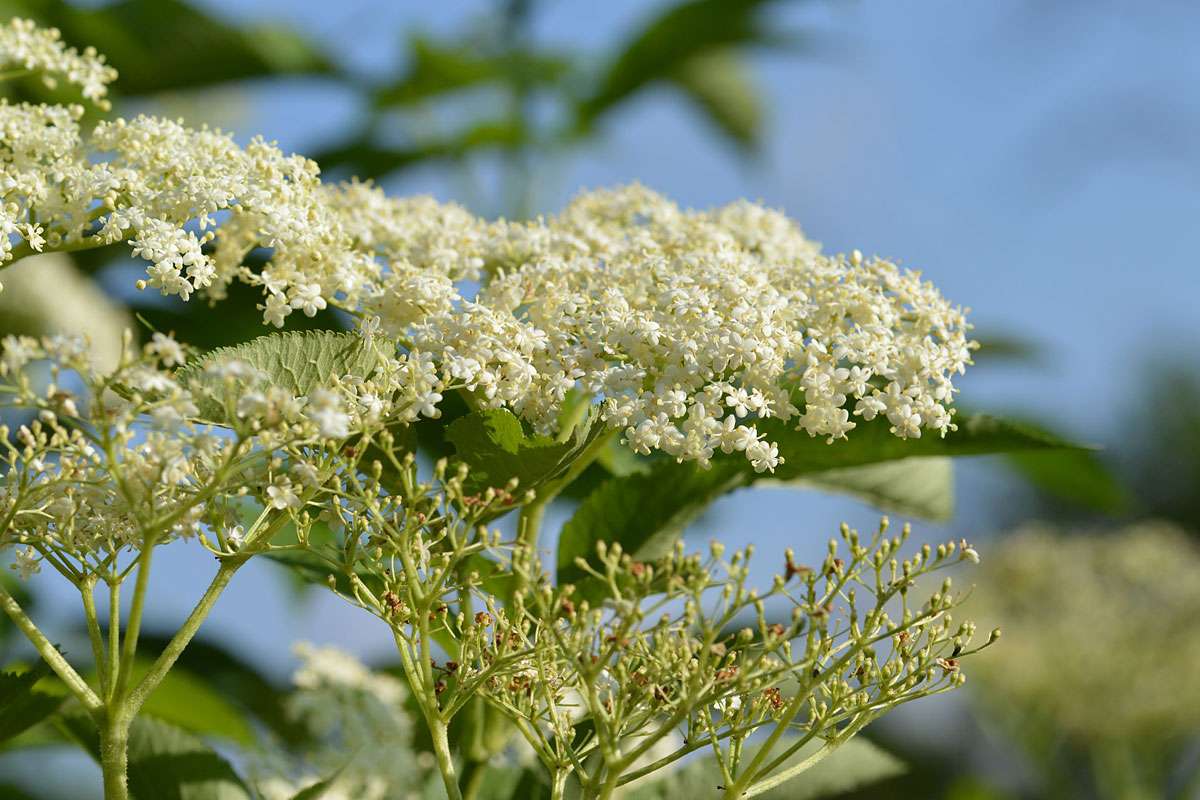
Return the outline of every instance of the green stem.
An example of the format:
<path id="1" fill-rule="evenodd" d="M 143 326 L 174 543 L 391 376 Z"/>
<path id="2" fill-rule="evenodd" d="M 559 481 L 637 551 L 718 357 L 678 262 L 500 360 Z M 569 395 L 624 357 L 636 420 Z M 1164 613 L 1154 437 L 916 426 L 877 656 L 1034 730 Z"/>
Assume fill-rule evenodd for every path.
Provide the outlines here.
<path id="1" fill-rule="evenodd" d="M 157 538 L 151 534 L 146 534 L 143 538 L 138 562 L 134 593 L 129 616 L 126 625 L 120 653 L 120 666 L 116 677 L 114 697 L 120 698 L 124 695 L 131 677 L 148 588 L 149 576 L 153 552 Z"/>
<path id="2" fill-rule="evenodd" d="M 457 777 L 448 739 L 448 725 L 439 718 L 431 718 L 427 713 L 427 720 L 429 727 L 435 755 L 447 795 L 448 800 L 463 800 L 463 796 L 459 789 Z"/>
<path id="3" fill-rule="evenodd" d="M 245 558 L 224 560 L 211 583 L 188 617 L 135 688 L 129 693 L 125 707 L 130 716 L 135 715 L 147 698 L 159 684 L 193 638 L 208 615 L 216 601 L 240 566 L 245 562 Z"/>
<path id="4" fill-rule="evenodd" d="M 64 682 L 70 690 L 89 712 L 94 714 L 103 707 L 103 703 L 88 684 L 65 659 L 58 650 L 37 627 L 7 590 L 0 583 L 0 606 L 33 645 L 42 658 Z"/>
<path id="5" fill-rule="evenodd" d="M 551 800 L 564 800 L 567 781 L 569 771 L 561 768 L 554 770 L 551 796 Z"/>
<path id="6" fill-rule="evenodd" d="M 89 575 L 79 585 L 84 608 L 86 623 L 95 663 L 100 682 L 101 692 L 107 696 L 110 679 L 105 653 L 104 639 L 99 624 L 94 596 L 95 576 Z"/>
<path id="7" fill-rule="evenodd" d="M 119 716 L 114 716 L 106 719 L 100 729 L 100 756 L 105 800 L 128 800 L 129 796 L 127 783 L 128 721 Z"/>

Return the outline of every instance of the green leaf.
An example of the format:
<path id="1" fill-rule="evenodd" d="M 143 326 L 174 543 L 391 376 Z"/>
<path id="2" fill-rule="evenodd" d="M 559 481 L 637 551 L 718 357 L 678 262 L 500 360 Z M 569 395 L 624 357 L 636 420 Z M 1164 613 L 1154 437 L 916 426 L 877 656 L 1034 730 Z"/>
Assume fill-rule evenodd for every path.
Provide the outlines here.
<path id="1" fill-rule="evenodd" d="M 779 420 L 766 420 L 757 426 L 767 439 L 778 442 L 781 454 L 787 459 L 770 477 L 781 480 L 805 476 L 815 472 L 914 457 L 946 456 L 954 457 L 1048 450 L 1083 450 L 1083 446 L 1032 426 L 984 414 L 958 415 L 954 418 L 959 429 L 942 437 L 928 434 L 916 439 L 902 439 L 890 433 L 888 421 L 880 418 L 867 422 L 859 422 L 847 439 L 829 444 L 821 437 L 813 437 Z"/>
<path id="2" fill-rule="evenodd" d="M 6 672 L 0 673 L 0 742 L 8 741 L 50 716 L 62 705 L 64 698 L 34 690 L 34 685 L 50 671 L 43 663 L 36 668 L 22 673 Z"/>
<path id="3" fill-rule="evenodd" d="M 303 789 L 294 795 L 290 800 L 320 800 L 331 789 L 338 778 L 345 769 L 345 764 L 326 778 L 315 783 Z"/>
<path id="4" fill-rule="evenodd" d="M 1012 454 L 1006 457 L 1007 464 L 1028 483 L 1058 500 L 1066 501 L 1080 507 L 1108 514 L 1118 514 L 1128 510 L 1132 502 L 1129 491 L 1094 453 L 1083 451 L 1056 451 Z"/>
<path id="5" fill-rule="evenodd" d="M 799 780 L 794 779 L 755 796 L 764 800 L 817 800 L 838 795 L 906 773 L 906 766 L 894 756 L 863 738 L 853 738 L 838 747 L 817 763 L 798 774 Z M 667 800 L 680 797 L 716 797 L 723 780 L 717 766 L 710 756 L 691 762 L 679 769 L 631 785 L 627 795 L 628 800 Z M 801 763 L 819 749 L 821 743 L 815 742 L 803 747 L 778 769 L 778 773 Z M 748 763 L 758 749 L 758 745 L 748 745 L 743 753 L 742 764 Z M 791 742 L 785 737 L 772 752 L 781 754 Z"/>
<path id="6" fill-rule="evenodd" d="M 242 745 L 253 745 L 256 740 L 254 730 L 243 713 L 201 678 L 176 665 L 147 699 L 140 713 L 150 716 L 195 733 L 225 738 Z M 134 681 L 141 680 L 151 663 L 143 660 L 134 666 Z"/>
<path id="7" fill-rule="evenodd" d="M 193 88 L 270 75 L 330 73 L 335 68 L 314 44 L 288 28 L 276 25 L 257 25 L 241 29 L 180 0 L 122 0 L 114 3 L 85 7 L 59 2 L 46 3 L 36 16 L 60 28 L 66 41 L 75 47 L 94 46 L 121 72 L 117 86 L 122 93 L 132 95 Z"/>
<path id="8" fill-rule="evenodd" d="M 757 796 L 763 800 L 813 800 L 838 796 L 862 787 L 904 774 L 908 769 L 899 759 L 865 739 L 856 737 L 841 744 L 826 757 L 798 775 L 799 780 L 793 779 Z M 794 754 L 777 772 L 782 772 L 809 757 L 818 747 L 811 743 Z"/>
<path id="9" fill-rule="evenodd" d="M 286 689 L 271 681 L 252 665 L 217 642 L 197 637 L 181 654 L 173 671 L 182 669 L 192 676 L 201 676 L 209 691 L 224 699 L 238 712 L 245 711 L 287 743 L 299 742 L 305 735 L 305 727 L 291 720 L 285 712 L 284 703 L 287 694 Z M 139 638 L 139 650 L 151 654 L 161 652 L 169 642 L 171 636 L 143 631 Z"/>
<path id="10" fill-rule="evenodd" d="M 139 717 L 132 723 L 129 739 L 128 783 L 131 795 L 138 800 L 250 800 L 251 794 L 230 764 L 193 734 L 163 721 L 147 717 Z M 62 721 L 65 729 L 95 759 L 99 760 L 99 741 L 96 729 L 90 718 L 82 714 L 63 714 Z"/>
<path id="11" fill-rule="evenodd" d="M 668 8 L 634 35 L 604 70 L 595 88 L 579 105 L 577 111 L 578 125 L 585 130 L 601 115 L 653 82 L 677 79 L 678 72 L 692 59 L 734 46 L 766 42 L 770 37 L 757 15 L 772 0 L 689 0 Z"/>
<path id="12" fill-rule="evenodd" d="M 454 445 L 457 459 L 467 464 L 470 469 L 468 485 L 472 491 L 480 491 L 489 487 L 502 488 L 515 476 L 519 481 L 518 492 L 537 490 L 563 477 L 576 459 L 604 432 L 602 425 L 594 424 L 590 415 L 576 426 L 566 441 L 560 442 L 546 436 L 527 434 L 520 419 L 505 409 L 489 409 L 470 413 L 456 420 L 447 427 L 446 438 Z"/>
<path id="13" fill-rule="evenodd" d="M 219 396 L 228 392 L 227 405 L 235 404 L 237 396 L 250 388 L 243 381 L 232 387 L 225 386 L 221 378 L 206 372 L 211 367 L 238 361 L 248 364 L 262 372 L 261 385 L 280 387 L 297 396 L 306 395 L 315 388 L 328 385 L 333 377 L 367 377 L 377 364 L 377 356 L 356 333 L 324 331 L 305 331 L 269 334 L 238 346 L 216 349 L 189 363 L 178 371 L 177 377 L 182 383 L 207 387 Z M 218 422 L 228 419 L 228 412 L 220 404 L 201 395 L 196 400 L 202 419 Z"/>
<path id="14" fill-rule="evenodd" d="M 818 473 L 778 485 L 805 486 L 833 493 L 850 495 L 886 512 L 944 522 L 952 517 L 954 508 L 954 475 L 952 460 L 946 456 L 903 459 L 879 464 L 842 468 Z M 759 480 L 757 484 L 772 485 L 772 480 Z"/>
<path id="15" fill-rule="evenodd" d="M 409 64 L 404 76 L 397 82 L 379 91 L 375 103 L 381 107 L 408 105 L 476 86 L 499 83 L 519 78 L 533 83 L 550 84 L 560 81 L 568 74 L 571 65 L 568 58 L 556 54 L 520 49 L 499 53 L 482 52 L 476 42 L 442 43 L 417 34 L 410 39 Z"/>
<path id="16" fill-rule="evenodd" d="M 779 445 L 780 454 L 787 460 L 772 473 L 756 474 L 741 454 L 718 454 L 707 471 L 694 464 L 659 460 L 649 472 L 611 478 L 587 497 L 564 527 L 558 546 L 558 577 L 561 582 L 576 582 L 587 597 L 598 590 L 573 563 L 576 557 L 592 558 L 597 541 L 618 542 L 635 560 L 660 557 L 688 524 L 721 495 L 763 481 L 790 482 L 829 472 L 899 461 L 903 459 L 952 457 L 1032 451 L 1077 450 L 1081 447 L 1039 429 L 985 415 L 958 416 L 958 430 L 941 437 L 925 436 L 919 439 L 901 439 L 890 433 L 888 423 L 882 419 L 859 423 L 847 439 L 830 444 L 823 438 L 813 437 L 777 419 L 758 422 L 759 431 Z M 856 491 L 863 491 L 864 477 L 860 472 Z M 937 504 L 933 493 L 924 502 Z M 918 498 L 907 501 L 915 507 L 922 501 Z"/>
<path id="17" fill-rule="evenodd" d="M 743 60 L 729 48 L 697 54 L 677 66 L 670 75 L 670 79 L 697 107 L 718 131 L 744 150 L 752 150 L 758 145 L 763 121 L 762 101 L 752 76 Z"/>
<path id="18" fill-rule="evenodd" d="M 666 555 L 686 526 L 721 495 L 745 485 L 745 475 L 734 463 L 723 463 L 706 470 L 691 462 L 681 464 L 661 459 L 647 472 L 610 479 L 585 499 L 560 532 L 557 557 L 557 574 L 559 583 L 576 583 L 582 596 L 595 599 L 599 591 L 590 577 L 574 563 L 577 558 L 594 559 L 597 542 L 618 543 L 636 560 L 650 560 Z"/>

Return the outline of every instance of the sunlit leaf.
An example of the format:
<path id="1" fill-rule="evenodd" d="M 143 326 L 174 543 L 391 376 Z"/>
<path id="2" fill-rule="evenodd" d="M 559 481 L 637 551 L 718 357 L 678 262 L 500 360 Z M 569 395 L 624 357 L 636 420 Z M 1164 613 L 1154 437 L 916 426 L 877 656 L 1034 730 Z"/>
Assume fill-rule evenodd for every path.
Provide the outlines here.
<path id="1" fill-rule="evenodd" d="M 227 391 L 244 392 L 247 387 L 243 381 L 231 389 L 223 384 L 222 378 L 209 373 L 209 369 L 233 362 L 241 362 L 259 370 L 264 376 L 264 385 L 279 387 L 297 396 L 306 395 L 316 388 L 330 385 L 333 377 L 366 377 L 377 365 L 377 356 L 358 334 L 344 332 L 306 331 L 271 334 L 234 347 L 216 349 L 190 362 L 179 370 L 177 377 L 185 386 L 196 382 L 212 388 L 219 396 Z M 197 398 L 201 418 L 221 422 L 226 416 L 225 408 L 215 401 L 201 396 Z"/>

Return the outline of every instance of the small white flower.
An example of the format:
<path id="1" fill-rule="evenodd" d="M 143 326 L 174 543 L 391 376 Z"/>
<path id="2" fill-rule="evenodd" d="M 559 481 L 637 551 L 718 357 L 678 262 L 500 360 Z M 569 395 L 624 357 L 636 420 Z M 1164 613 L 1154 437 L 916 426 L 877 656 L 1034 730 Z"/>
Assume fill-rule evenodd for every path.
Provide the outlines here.
<path id="1" fill-rule="evenodd" d="M 317 424 L 320 435 L 326 438 L 344 438 L 349 436 L 350 416 L 342 410 L 339 396 L 335 392 L 325 389 L 317 389 L 310 394 L 308 404 L 305 409 L 305 413 L 308 418 Z"/>
<path id="2" fill-rule="evenodd" d="M 182 346 L 173 338 L 156 331 L 152 336 L 152 340 L 147 346 L 147 351 L 158 357 L 166 367 L 182 366 L 185 362 L 185 355 Z"/>
<path id="3" fill-rule="evenodd" d="M 279 510 L 285 510 L 291 508 L 299 508 L 303 503 L 294 491 L 290 480 L 283 476 L 277 476 L 272 484 L 267 487 L 266 492 L 269 499 L 269 506 Z"/>
<path id="4" fill-rule="evenodd" d="M 321 286 L 315 283 L 298 285 L 294 288 L 291 303 L 292 308 L 302 309 L 304 314 L 309 317 L 315 316 L 318 311 L 326 308 L 326 301 L 321 295 Z"/>

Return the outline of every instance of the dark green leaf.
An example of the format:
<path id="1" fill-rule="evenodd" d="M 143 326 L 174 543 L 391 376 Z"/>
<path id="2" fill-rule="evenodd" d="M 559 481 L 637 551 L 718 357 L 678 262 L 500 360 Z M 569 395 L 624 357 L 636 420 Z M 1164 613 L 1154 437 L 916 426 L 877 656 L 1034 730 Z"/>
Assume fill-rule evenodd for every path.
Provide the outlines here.
<path id="1" fill-rule="evenodd" d="M 138 800 L 251 800 L 249 791 L 230 764 L 193 734 L 163 721 L 140 716 L 132 723 L 129 739 L 128 783 L 131 795 Z M 62 722 L 67 732 L 95 758 L 99 757 L 99 737 L 92 720 L 81 714 L 63 714 Z"/>
<path id="2" fill-rule="evenodd" d="M 553 54 L 520 50 L 497 53 L 482 52 L 475 43 L 450 44 L 436 42 L 419 34 L 411 39 L 408 69 L 400 80 L 377 93 L 376 102 L 381 107 L 411 104 L 456 91 L 481 85 L 518 80 L 545 84 L 558 82 L 569 72 L 570 64 L 567 58 Z"/>
<path id="3" fill-rule="evenodd" d="M 247 712 L 287 743 L 295 743 L 303 738 L 305 729 L 288 718 L 283 707 L 286 692 L 248 662 L 216 642 L 200 638 L 192 641 L 179 657 L 176 669 L 182 668 L 194 676 L 201 676 L 210 689 Z M 166 635 L 143 632 L 139 638 L 139 650 L 152 655 L 162 651 L 171 638 Z"/>
<path id="4" fill-rule="evenodd" d="M 37 668 L 21 673 L 6 672 L 0 673 L 0 743 L 13 738 L 50 716 L 61 706 L 64 698 L 34 690 L 34 685 L 49 672 L 49 668 L 42 663 Z"/>
<path id="5" fill-rule="evenodd" d="M 757 425 L 767 438 L 778 443 L 780 454 L 787 460 L 772 473 L 755 473 L 743 456 L 718 454 L 707 471 L 693 464 L 659 460 L 651 471 L 610 479 L 587 497 L 564 527 L 559 541 L 558 564 L 560 582 L 582 582 L 585 594 L 596 590 L 574 564 L 575 557 L 591 558 L 598 541 L 618 542 L 637 560 L 661 556 L 688 523 L 719 496 L 762 480 L 789 482 L 839 470 L 914 458 L 967 456 L 1031 451 L 1080 450 L 1079 446 L 1041 430 L 985 415 L 958 416 L 958 430 L 941 437 L 931 436 L 905 440 L 892 435 L 885 419 L 859 423 L 846 440 L 828 444 L 824 438 L 813 437 L 778 420 L 763 420 Z"/>
<path id="6" fill-rule="evenodd" d="M 328 73 L 334 68 L 314 45 L 290 29 L 275 25 L 261 25 L 240 29 L 180 0 L 120 0 L 114 3 L 82 7 L 55 0 L 36 4 L 35 18 L 61 28 L 65 40 L 76 47 L 95 46 L 121 72 L 117 86 L 123 94 L 134 95 L 207 86 L 237 80 L 281 74 Z"/>
<path id="7" fill-rule="evenodd" d="M 345 764 L 332 774 L 326 778 L 315 783 L 305 788 L 293 795 L 292 800 L 319 800 L 330 790 L 337 779 L 345 768 Z"/>
<path id="8" fill-rule="evenodd" d="M 1006 457 L 1007 464 L 1028 483 L 1058 500 L 1066 501 L 1082 508 L 1107 514 L 1118 514 L 1128 510 L 1131 500 L 1127 489 L 1094 453 L 1086 451 L 1055 451 L 1012 454 Z"/>
<path id="9" fill-rule="evenodd" d="M 253 729 L 243 712 L 197 675 L 177 664 L 148 697 L 140 713 L 163 721 L 195 733 L 225 738 L 242 745 L 253 745 L 256 739 Z M 140 680 L 151 664 L 143 661 L 134 665 L 134 681 Z"/>
<path id="10" fill-rule="evenodd" d="M 651 560 L 665 555 L 688 524 L 721 495 L 745 485 L 746 478 L 742 470 L 730 461 L 717 464 L 706 470 L 691 462 L 680 464 L 673 461 L 657 461 L 650 471 L 608 480 L 584 501 L 564 526 L 560 535 L 557 558 L 558 579 L 560 583 L 577 583 L 581 592 L 594 598 L 595 593 L 585 572 L 575 565 L 576 558 L 594 559 L 597 542 L 618 543 L 637 560 Z"/>
<path id="11" fill-rule="evenodd" d="M 762 101 L 752 77 L 745 63 L 735 52 L 727 49 L 701 53 L 684 61 L 670 74 L 670 79 L 713 125 L 718 131 L 744 150 L 750 150 L 758 146 L 763 120 Z"/>
<path id="12" fill-rule="evenodd" d="M 759 11 L 772 0 L 689 0 L 668 8 L 634 35 L 603 72 L 596 88 L 580 105 L 577 111 L 580 127 L 587 128 L 598 117 L 650 83 L 671 79 L 686 62 L 700 55 L 734 46 L 763 41 L 769 37 L 758 17 Z"/>
<path id="13" fill-rule="evenodd" d="M 529 435 L 518 418 L 506 409 L 489 409 L 468 414 L 447 426 L 446 438 L 455 446 L 456 458 L 470 466 L 468 484 L 474 492 L 490 487 L 502 488 L 514 477 L 519 480 L 518 491 L 536 490 L 564 476 L 576 458 L 603 433 L 602 425 L 594 424 L 590 416 L 575 427 L 567 441 L 559 442 L 549 437 Z"/>

